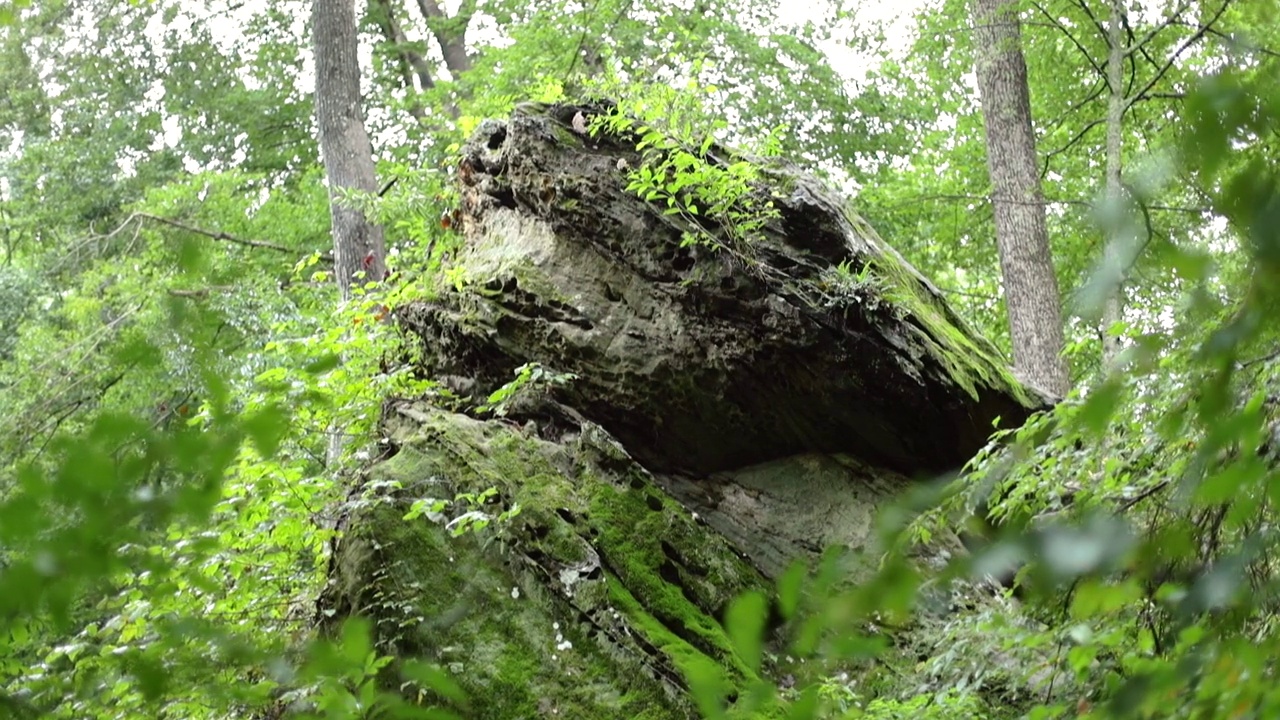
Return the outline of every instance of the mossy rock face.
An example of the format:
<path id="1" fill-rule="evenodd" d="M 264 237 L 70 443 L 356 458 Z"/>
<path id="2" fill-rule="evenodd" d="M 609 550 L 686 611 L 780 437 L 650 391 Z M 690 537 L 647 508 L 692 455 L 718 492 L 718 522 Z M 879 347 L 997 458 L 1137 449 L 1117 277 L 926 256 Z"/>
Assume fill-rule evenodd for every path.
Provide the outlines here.
<path id="1" fill-rule="evenodd" d="M 684 673 L 699 662 L 719 666 L 735 682 L 757 677 L 735 654 L 716 617 L 734 596 L 767 583 L 729 545 L 683 510 L 601 428 L 587 423 L 574 437 L 555 444 L 528 436 L 519 428 L 401 402 L 389 411 L 387 426 L 398 452 L 372 470 L 363 495 L 352 502 L 335 555 L 335 571 L 323 602 L 336 618 L 359 615 L 373 619 L 382 648 L 395 656 L 426 658 L 440 663 L 469 692 L 468 718 L 675 718 L 695 716 L 684 694 Z M 444 523 L 469 509 L 455 504 L 441 517 L 403 519 L 415 500 L 479 493 L 492 487 L 498 491 L 490 503 L 471 509 L 494 516 L 518 504 L 521 512 L 506 522 L 453 538 Z"/>

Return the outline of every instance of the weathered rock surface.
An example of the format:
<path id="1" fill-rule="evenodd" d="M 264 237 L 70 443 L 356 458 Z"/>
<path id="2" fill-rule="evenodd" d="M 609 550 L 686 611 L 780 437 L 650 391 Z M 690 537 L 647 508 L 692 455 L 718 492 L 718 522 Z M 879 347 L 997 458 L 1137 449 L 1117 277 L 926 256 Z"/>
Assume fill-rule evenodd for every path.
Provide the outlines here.
<path id="1" fill-rule="evenodd" d="M 464 150 L 462 178 L 467 241 L 459 279 L 472 291 L 460 294 L 450 309 L 407 316 L 406 322 L 432 341 L 435 356 L 461 374 L 505 383 L 515 366 L 534 360 L 580 376 L 562 400 L 613 433 L 646 467 L 710 473 L 807 452 L 844 452 L 905 473 L 944 471 L 965 462 L 984 441 L 997 414 L 1015 422 L 1025 414 L 1016 386 L 989 345 L 967 333 L 933 288 L 814 180 L 784 169 L 774 170 L 773 201 L 781 214 L 756 241 L 735 256 L 680 244 L 688 225 L 627 193 L 624 168 L 639 165 L 639 155 L 623 143 L 597 143 L 568 130 L 575 106 L 519 110 L 508 122 L 486 122 Z M 838 279 L 836 269 L 842 262 L 855 274 L 870 262 L 875 284 Z M 433 342 L 444 332 L 451 343 Z"/>
<path id="2" fill-rule="evenodd" d="M 686 717 L 693 711 L 683 692 L 687 672 L 709 664 L 720 668 L 732 687 L 769 671 L 743 663 L 717 624 L 726 604 L 741 591 L 766 587 L 792 560 L 812 558 L 828 544 L 868 550 L 875 511 L 916 476 L 927 476 L 962 465 L 984 442 L 997 415 L 1007 425 L 1022 422 L 1033 404 L 990 345 L 967 330 L 930 285 L 818 182 L 782 165 L 769 165 L 759 192 L 779 210 L 758 238 L 716 249 L 680 242 L 687 232 L 718 237 L 714 222 L 664 214 L 626 191 L 625 171 L 642 160 L 627 138 L 593 138 L 574 131 L 572 118 L 606 110 L 605 106 L 522 106 L 509 120 L 485 122 L 464 149 L 460 172 L 465 243 L 434 298 L 401 310 L 398 322 L 419 341 L 424 374 L 450 377 L 479 404 L 528 362 L 573 379 L 557 384 L 531 382 L 503 402 L 503 417 L 470 411 L 477 419 L 420 401 L 390 402 L 383 425 L 396 455 L 372 470 L 361 500 L 350 509 L 326 602 L 340 616 L 356 613 L 378 618 L 382 641 L 399 653 L 431 656 L 452 669 L 474 698 L 468 717 Z M 498 491 L 479 511 L 492 515 L 519 505 L 520 515 L 474 537 L 451 539 L 441 523 L 469 509 L 455 503 L 442 517 L 401 520 L 412 501 L 487 490 Z M 728 162 L 728 152 L 712 147 L 711 162 Z"/>
<path id="3" fill-rule="evenodd" d="M 467 718 L 695 718 L 684 692 L 683 674 L 708 659 L 740 680 L 753 675 L 737 659 L 716 617 L 736 594 L 763 584 L 756 570 L 652 483 L 652 478 L 599 428 L 587 422 L 573 438 L 552 444 L 503 423 L 483 422 L 414 402 L 389 404 L 383 427 L 399 452 L 370 471 L 364 496 L 352 504 L 325 602 L 338 618 L 356 614 L 375 617 L 380 641 L 399 655 L 432 658 L 451 672 L 473 697 Z M 402 519 L 415 499 L 446 498 L 496 487 L 501 501 L 480 506 L 486 512 L 519 507 L 521 513 L 493 534 L 473 533 L 454 539 L 439 518 Z"/>

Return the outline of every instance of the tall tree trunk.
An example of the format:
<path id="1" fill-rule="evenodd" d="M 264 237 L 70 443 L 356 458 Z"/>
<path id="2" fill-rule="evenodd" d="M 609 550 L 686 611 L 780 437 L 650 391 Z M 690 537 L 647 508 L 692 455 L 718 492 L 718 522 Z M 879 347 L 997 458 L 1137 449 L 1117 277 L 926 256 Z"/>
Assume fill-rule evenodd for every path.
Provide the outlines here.
<path id="1" fill-rule="evenodd" d="M 440 46 L 445 63 L 455 82 L 459 75 L 472 68 L 472 60 L 466 49 L 466 33 L 476 8 L 475 0 L 464 0 L 452 19 L 446 15 L 443 9 L 436 0 L 418 0 L 419 9 Z"/>
<path id="2" fill-rule="evenodd" d="M 371 143 L 365 127 L 361 101 L 354 0 L 314 0 L 312 26 L 316 72 L 315 101 L 321 149 L 329 185 L 335 272 L 342 299 L 350 299 L 352 286 L 363 281 L 381 281 L 386 274 L 384 237 L 381 228 L 369 222 L 364 213 L 343 200 L 341 194 L 347 190 L 377 192 Z"/>
<path id="3" fill-rule="evenodd" d="M 1122 124 L 1127 100 L 1123 84 L 1123 64 L 1125 57 L 1123 29 L 1124 9 L 1122 0 L 1110 0 L 1110 16 L 1107 31 L 1108 53 L 1106 72 L 1108 88 L 1105 147 L 1105 198 L 1110 212 L 1117 212 L 1121 202 Z M 1110 288 L 1103 305 L 1101 324 L 1102 347 L 1104 366 L 1109 366 L 1120 351 L 1120 337 L 1111 333 L 1111 328 L 1123 319 L 1123 286 L 1125 269 L 1114 236 L 1106 244 L 1104 262 L 1115 274 L 1115 286 Z"/>
<path id="4" fill-rule="evenodd" d="M 1061 304 L 1047 233 L 1044 205 L 1038 176 L 1025 61 L 1022 54 L 1017 5 L 1014 0 L 973 0 L 976 71 L 986 128 L 989 172 L 992 181 L 996 232 L 1011 335 L 1015 369 L 1023 379 L 1059 397 L 1066 393 L 1070 385 L 1068 369 L 1063 355 L 1064 337 Z"/>

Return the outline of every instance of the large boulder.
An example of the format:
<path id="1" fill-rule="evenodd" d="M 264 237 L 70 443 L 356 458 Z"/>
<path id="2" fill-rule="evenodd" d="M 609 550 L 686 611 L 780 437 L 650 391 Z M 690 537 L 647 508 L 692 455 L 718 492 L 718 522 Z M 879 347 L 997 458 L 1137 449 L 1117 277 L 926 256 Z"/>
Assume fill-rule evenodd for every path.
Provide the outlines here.
<path id="1" fill-rule="evenodd" d="M 959 467 L 985 443 L 995 419 L 1017 425 L 1041 402 L 1013 380 L 994 348 L 963 325 L 932 286 L 881 240 L 839 197 L 785 163 L 763 161 L 755 193 L 776 210 L 757 234 L 736 238 L 712 218 L 666 213 L 626 190 L 628 172 L 645 162 L 631 137 L 583 133 L 584 122 L 612 108 L 598 105 L 523 105 L 507 121 L 486 121 L 463 149 L 459 172 L 464 243 L 431 298 L 401 309 L 397 321 L 417 341 L 422 374 L 448 379 L 440 398 L 389 402 L 383 423 L 392 457 L 373 468 L 346 520 L 326 601 L 335 617 L 359 613 L 377 618 L 383 642 L 397 653 L 432 656 L 451 668 L 474 698 L 470 717 L 682 717 L 691 714 L 684 679 L 699 666 L 717 666 L 732 685 L 770 673 L 741 661 L 718 625 L 726 603 L 745 589 L 764 588 L 793 561 L 811 559 L 830 544 L 850 548 L 850 579 L 867 571 L 875 511 L 915 479 Z M 414 501 L 490 490 L 484 501 L 404 521 Z M 464 538 L 452 538 L 444 525 L 464 512 L 487 518 L 518 506 L 521 513 Z M 702 159 L 721 166 L 743 159 L 711 144 Z M 521 385 L 492 396 L 524 368 Z"/>

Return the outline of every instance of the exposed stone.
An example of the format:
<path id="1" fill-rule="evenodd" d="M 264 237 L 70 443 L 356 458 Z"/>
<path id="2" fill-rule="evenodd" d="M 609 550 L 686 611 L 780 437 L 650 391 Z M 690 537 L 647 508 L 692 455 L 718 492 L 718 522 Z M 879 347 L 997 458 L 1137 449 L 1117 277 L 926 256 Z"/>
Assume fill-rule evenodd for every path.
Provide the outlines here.
<path id="1" fill-rule="evenodd" d="M 468 416 L 410 400 L 389 403 L 382 423 L 393 457 L 372 469 L 346 520 L 325 604 L 336 618 L 359 613 L 377 618 L 381 643 L 401 655 L 425 655 L 453 668 L 474 701 L 466 717 L 685 717 L 693 714 L 684 683 L 699 667 L 718 667 L 731 690 L 775 671 L 743 661 L 719 625 L 727 604 L 744 591 L 765 589 L 793 560 L 813 560 L 828 544 L 849 548 L 849 579 L 861 578 L 877 557 L 873 532 L 875 512 L 914 479 L 958 467 L 985 443 L 995 418 L 1019 424 L 1038 403 L 1009 375 L 995 349 L 964 326 L 931 286 L 820 183 L 778 162 L 765 165 L 757 197 L 778 210 L 756 238 L 735 237 L 710 218 L 667 214 L 625 190 L 627 172 L 643 162 L 632 139 L 583 134 L 592 117 L 610 108 L 604 105 L 523 106 L 506 121 L 485 121 L 464 149 L 459 171 L 465 244 L 431 297 L 398 311 L 400 326 L 419 342 L 421 373 L 472 399 Z M 482 508 L 456 502 L 441 514 L 402 519 L 415 500 L 481 493 L 497 490 Z M 519 515 L 462 538 L 449 537 L 446 520 L 471 511 L 493 518 L 519 506 Z M 484 402 L 528 363 L 539 363 L 521 388 Z M 738 158 L 712 144 L 706 158 L 723 165 Z"/>

